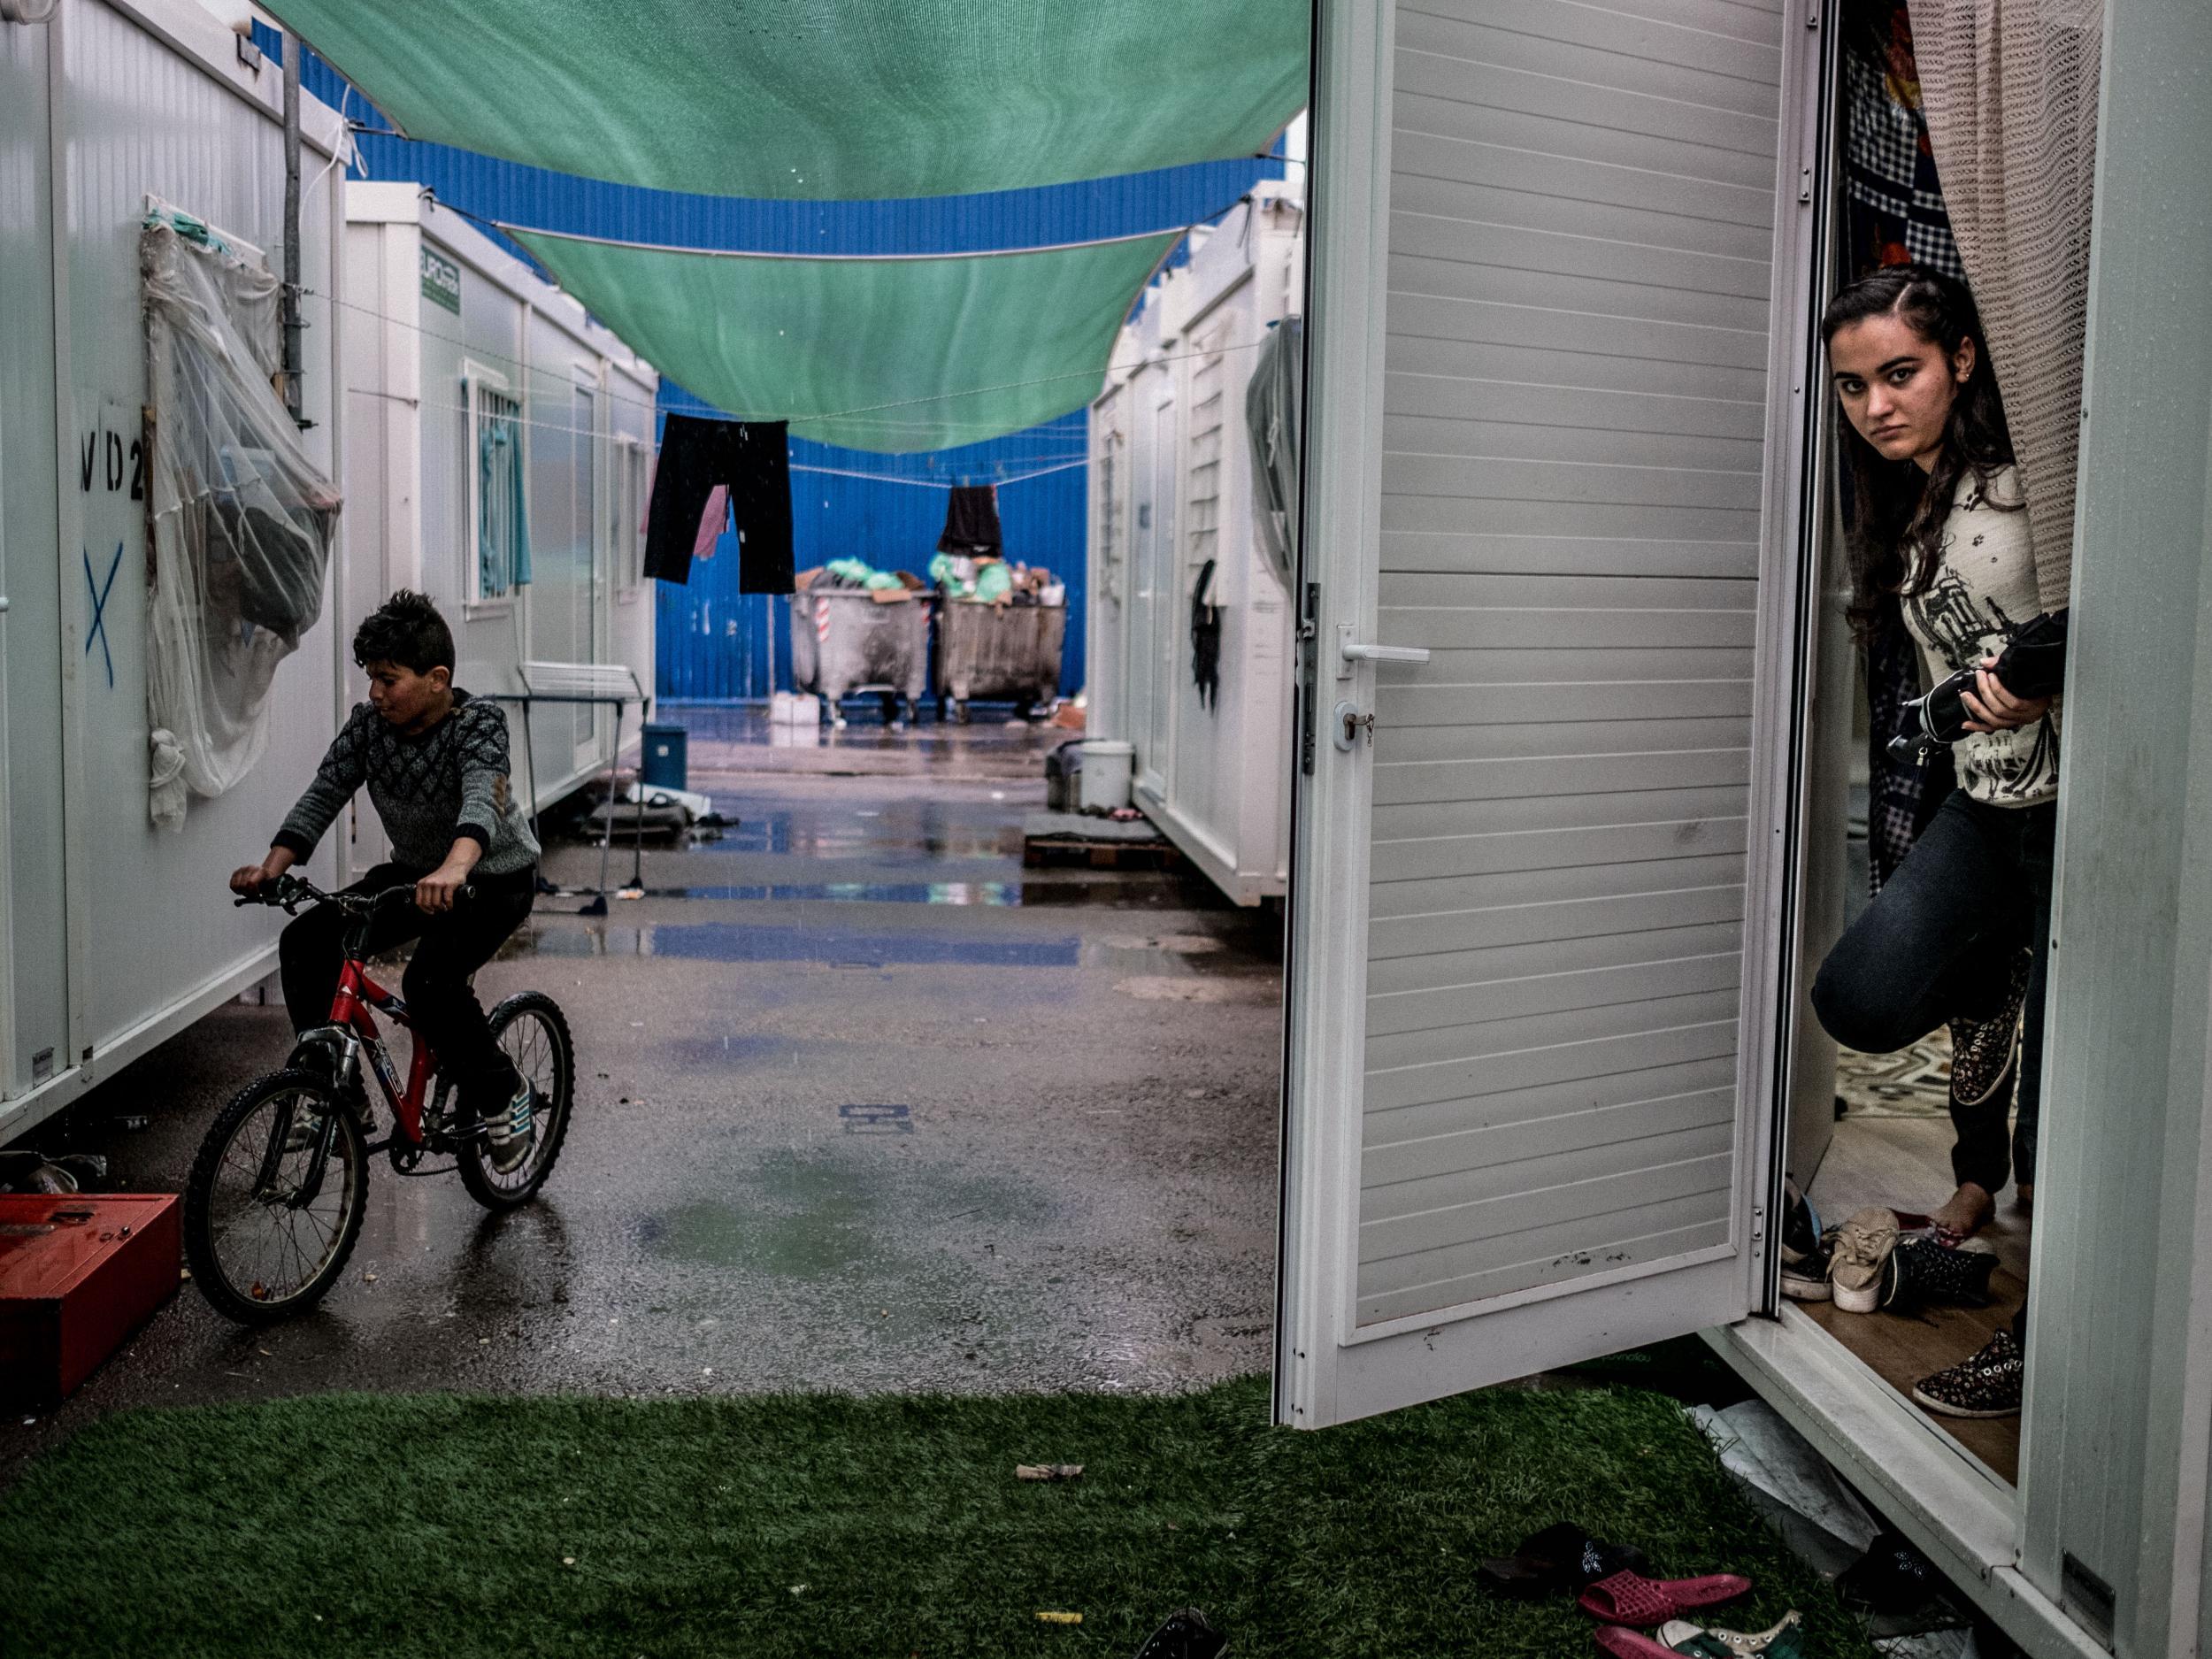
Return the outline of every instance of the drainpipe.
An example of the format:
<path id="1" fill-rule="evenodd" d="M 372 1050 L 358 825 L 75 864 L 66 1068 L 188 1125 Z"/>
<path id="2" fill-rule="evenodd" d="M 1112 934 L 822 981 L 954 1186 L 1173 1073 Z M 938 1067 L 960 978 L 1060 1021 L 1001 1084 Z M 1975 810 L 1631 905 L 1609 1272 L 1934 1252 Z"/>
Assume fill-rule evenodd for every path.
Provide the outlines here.
<path id="1" fill-rule="evenodd" d="M 302 211 L 301 194 L 302 146 L 300 108 L 302 43 L 297 34 L 289 34 L 283 40 L 282 112 L 285 171 L 283 275 L 280 300 L 282 368 L 286 406 L 297 426 L 310 425 L 302 419 L 302 377 L 303 366 L 301 335 L 303 326 L 300 314 Z"/>

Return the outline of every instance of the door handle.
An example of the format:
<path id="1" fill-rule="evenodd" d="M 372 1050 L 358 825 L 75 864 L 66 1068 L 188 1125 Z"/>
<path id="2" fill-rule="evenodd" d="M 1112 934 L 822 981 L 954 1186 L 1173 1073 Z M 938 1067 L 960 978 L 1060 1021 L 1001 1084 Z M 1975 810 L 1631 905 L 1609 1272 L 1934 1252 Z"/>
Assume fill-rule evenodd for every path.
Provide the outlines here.
<path id="1" fill-rule="evenodd" d="M 1381 663 L 1426 664 L 1431 660 L 1431 651 L 1425 648 L 1389 646 L 1358 641 L 1354 639 L 1354 624 L 1340 623 L 1337 627 L 1340 664 L 1338 672 L 1338 679 L 1349 679 L 1353 664 L 1363 661 Z"/>

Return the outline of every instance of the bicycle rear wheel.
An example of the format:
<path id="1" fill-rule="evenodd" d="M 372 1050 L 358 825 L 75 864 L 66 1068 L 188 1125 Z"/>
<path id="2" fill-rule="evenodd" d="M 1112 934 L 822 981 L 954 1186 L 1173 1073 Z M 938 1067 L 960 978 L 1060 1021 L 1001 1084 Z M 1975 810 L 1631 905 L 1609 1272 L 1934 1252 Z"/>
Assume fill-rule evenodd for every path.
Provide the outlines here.
<path id="1" fill-rule="evenodd" d="M 184 1194 L 183 1231 L 186 1253 L 196 1284 L 219 1313 L 246 1325 L 266 1325 L 299 1314 L 316 1303 L 336 1279 L 356 1242 L 366 1209 L 367 1157 L 360 1125 L 334 1098 L 326 1079 L 307 1071 L 288 1069 L 250 1084 L 218 1114 L 196 1158 Z"/>
<path id="2" fill-rule="evenodd" d="M 550 996 L 533 990 L 507 997 L 490 1010 L 488 1018 L 500 1048 L 535 1094 L 533 1143 L 526 1157 L 513 1170 L 502 1173 L 490 1164 L 481 1135 L 472 1133 L 459 1146 L 457 1161 L 465 1187 L 478 1203 L 495 1211 L 515 1208 L 533 1198 L 549 1176 L 563 1146 L 572 1116 L 574 1070 L 572 1039 L 561 1010 Z"/>

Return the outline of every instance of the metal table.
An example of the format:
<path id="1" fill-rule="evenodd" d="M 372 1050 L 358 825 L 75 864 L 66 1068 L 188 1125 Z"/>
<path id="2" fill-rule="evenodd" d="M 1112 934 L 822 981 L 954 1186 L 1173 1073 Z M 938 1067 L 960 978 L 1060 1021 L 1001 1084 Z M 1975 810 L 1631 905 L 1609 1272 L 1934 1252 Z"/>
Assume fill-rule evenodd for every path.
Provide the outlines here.
<path id="1" fill-rule="evenodd" d="M 641 733 L 650 710 L 651 695 L 644 692 L 634 670 L 624 664 L 526 661 L 519 666 L 520 691 L 485 693 L 491 701 L 520 705 L 524 729 L 524 746 L 530 797 L 529 818 L 534 836 L 539 833 L 539 812 L 531 720 L 532 707 L 537 703 L 609 706 L 615 710 L 615 731 L 609 771 L 608 818 L 603 841 L 599 883 L 589 902 L 576 914 L 607 915 L 607 875 L 614 825 L 613 811 L 618 791 L 623 715 L 630 703 L 641 705 Z M 642 891 L 642 803 L 637 814 L 631 889 Z M 584 896 L 581 889 L 556 889 L 555 896 Z"/>

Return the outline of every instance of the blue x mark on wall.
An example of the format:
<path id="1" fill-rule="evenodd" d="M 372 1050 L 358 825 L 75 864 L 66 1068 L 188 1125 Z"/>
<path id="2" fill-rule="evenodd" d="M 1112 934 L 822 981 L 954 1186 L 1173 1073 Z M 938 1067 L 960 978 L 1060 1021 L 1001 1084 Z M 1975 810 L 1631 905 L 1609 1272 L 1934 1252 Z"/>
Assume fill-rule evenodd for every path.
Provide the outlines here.
<path id="1" fill-rule="evenodd" d="M 109 688 L 113 689 L 115 677 L 111 653 L 104 623 L 104 608 L 111 593 L 123 556 L 123 543 L 119 541 L 104 584 L 96 577 L 88 549 L 83 549 L 83 565 L 93 610 L 85 645 L 85 655 L 88 657 L 95 643 L 98 644 L 103 653 Z"/>

